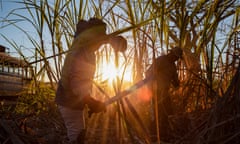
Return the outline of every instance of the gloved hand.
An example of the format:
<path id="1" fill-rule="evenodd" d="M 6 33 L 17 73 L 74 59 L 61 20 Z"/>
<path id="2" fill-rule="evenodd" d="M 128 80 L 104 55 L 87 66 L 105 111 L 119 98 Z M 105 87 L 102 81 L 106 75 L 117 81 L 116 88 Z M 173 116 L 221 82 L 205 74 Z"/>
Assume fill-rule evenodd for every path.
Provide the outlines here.
<path id="1" fill-rule="evenodd" d="M 117 51 L 124 52 L 127 48 L 127 41 L 124 37 L 120 36 L 113 36 L 115 37 L 111 37 L 109 40 L 109 42 L 116 52 Z"/>
<path id="2" fill-rule="evenodd" d="M 86 96 L 83 100 L 86 105 L 87 103 L 89 110 L 89 112 L 88 113 L 90 118 L 93 113 L 98 113 L 104 111 L 106 111 L 106 106 L 103 102 L 96 100 L 90 96 Z"/>

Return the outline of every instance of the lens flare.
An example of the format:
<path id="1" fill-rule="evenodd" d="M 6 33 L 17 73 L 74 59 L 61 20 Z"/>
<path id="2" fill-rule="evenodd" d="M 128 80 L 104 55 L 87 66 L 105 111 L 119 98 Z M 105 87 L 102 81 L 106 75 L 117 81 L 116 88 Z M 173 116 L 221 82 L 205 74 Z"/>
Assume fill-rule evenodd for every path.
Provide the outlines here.
<path id="1" fill-rule="evenodd" d="M 123 62 L 120 64 L 118 64 L 122 66 L 116 67 L 114 62 L 114 58 L 113 58 L 108 61 L 103 61 L 100 63 L 99 64 L 97 71 L 97 72 L 100 77 L 99 79 L 98 77 L 98 81 L 108 81 L 109 85 L 112 85 L 112 83 L 114 80 L 115 82 L 118 77 L 120 80 L 123 79 L 123 83 L 128 83 L 132 81 L 132 71 L 130 67 L 124 67 L 124 64 L 122 64 Z M 119 62 L 121 62 L 120 60 Z"/>
<path id="2" fill-rule="evenodd" d="M 149 102 L 151 100 L 152 96 L 152 92 L 148 86 L 144 86 L 138 90 L 137 91 L 137 95 L 140 100 L 144 102 Z"/>

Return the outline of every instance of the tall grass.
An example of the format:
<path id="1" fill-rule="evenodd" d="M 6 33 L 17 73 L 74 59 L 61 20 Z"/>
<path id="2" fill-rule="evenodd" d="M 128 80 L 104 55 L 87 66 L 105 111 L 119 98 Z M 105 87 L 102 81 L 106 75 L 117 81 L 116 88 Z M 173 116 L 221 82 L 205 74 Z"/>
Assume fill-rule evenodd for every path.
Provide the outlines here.
<path id="1" fill-rule="evenodd" d="M 130 64 L 132 67 L 132 80 L 135 82 L 144 78 L 144 73 L 150 64 L 152 64 L 154 58 L 166 52 L 174 46 L 180 46 L 184 52 L 184 56 L 183 60 L 177 62 L 179 76 L 181 79 L 181 87 L 171 95 L 175 101 L 177 112 L 188 112 L 212 108 L 213 104 L 220 98 L 227 89 L 239 63 L 239 30 L 239 0 L 215 1 L 188 1 L 184 0 L 178 1 L 173 0 L 167 1 L 144 1 L 140 0 L 132 1 L 127 0 L 123 1 L 113 1 L 109 0 L 95 1 L 94 0 L 77 2 L 73 0 L 64 1 L 56 0 L 53 3 L 49 1 L 34 1 L 23 0 L 17 3 L 22 4 L 22 8 L 11 11 L 6 18 L 2 20 L 3 24 L 14 26 L 20 30 L 25 35 L 35 51 L 30 60 L 20 51 L 19 52 L 23 58 L 35 67 L 36 84 L 46 76 L 53 88 L 55 84 L 60 78 L 64 57 L 71 45 L 75 29 L 75 25 L 79 19 L 87 19 L 94 16 L 103 17 L 104 21 L 108 23 L 108 33 L 124 35 L 128 41 L 128 49 L 125 54 L 125 59 L 121 62 L 120 57 L 124 57 L 122 54 L 115 53 L 107 46 L 97 52 L 97 62 L 115 60 L 115 66 L 127 68 Z M 145 142 L 149 142 L 147 134 L 143 132 L 145 128 L 141 124 L 144 118 L 140 117 L 142 111 L 137 112 L 130 100 L 117 102 L 116 107 L 118 114 L 118 137 L 121 138 L 126 130 L 133 140 L 133 133 L 141 135 L 142 132 Z M 18 25 L 22 20 L 31 25 L 36 33 L 36 37 L 32 35 Z M 123 74 L 118 79 L 115 85 L 114 93 L 106 92 L 111 94 L 118 94 L 123 88 Z M 1 35 L 15 50 L 20 50 L 20 46 L 15 40 L 11 41 L 5 36 Z M 135 129 L 129 124 L 135 119 L 140 129 Z M 127 109 L 135 116 L 131 121 L 129 121 Z M 105 80 L 101 79 L 102 84 L 98 83 L 98 87 L 103 87 Z M 26 15 L 22 15 L 18 13 L 19 10 L 26 11 Z M 97 71 L 97 76 L 102 75 Z M 113 60 L 112 55 L 116 55 Z M 219 38 L 224 35 L 223 39 Z"/>

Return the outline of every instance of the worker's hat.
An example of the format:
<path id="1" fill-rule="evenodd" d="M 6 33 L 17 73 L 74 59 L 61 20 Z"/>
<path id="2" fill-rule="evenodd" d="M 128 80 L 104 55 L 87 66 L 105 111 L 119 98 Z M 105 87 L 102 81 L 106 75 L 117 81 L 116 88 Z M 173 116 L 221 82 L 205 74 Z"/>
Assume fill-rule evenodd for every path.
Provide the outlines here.
<path id="1" fill-rule="evenodd" d="M 102 19 L 97 18 L 93 17 L 94 18 L 90 18 L 88 21 L 84 20 L 79 20 L 79 21 L 76 26 L 76 30 L 75 37 L 79 34 L 88 29 L 94 28 L 95 27 L 99 27 L 99 28 L 94 30 L 95 33 L 101 33 L 105 35 L 106 33 L 106 23 L 104 23 Z"/>

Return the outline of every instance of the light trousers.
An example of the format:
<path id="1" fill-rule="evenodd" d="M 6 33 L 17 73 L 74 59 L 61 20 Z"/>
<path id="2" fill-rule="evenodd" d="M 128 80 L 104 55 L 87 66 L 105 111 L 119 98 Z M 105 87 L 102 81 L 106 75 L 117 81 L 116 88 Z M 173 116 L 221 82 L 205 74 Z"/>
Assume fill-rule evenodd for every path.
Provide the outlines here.
<path id="1" fill-rule="evenodd" d="M 61 114 L 64 121 L 65 125 L 67 129 L 67 135 L 70 141 L 76 141 L 77 138 L 80 132 L 85 129 L 85 124 L 84 111 L 82 110 L 76 110 L 72 109 L 62 106 L 58 105 L 58 108 Z"/>

